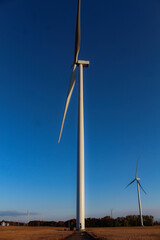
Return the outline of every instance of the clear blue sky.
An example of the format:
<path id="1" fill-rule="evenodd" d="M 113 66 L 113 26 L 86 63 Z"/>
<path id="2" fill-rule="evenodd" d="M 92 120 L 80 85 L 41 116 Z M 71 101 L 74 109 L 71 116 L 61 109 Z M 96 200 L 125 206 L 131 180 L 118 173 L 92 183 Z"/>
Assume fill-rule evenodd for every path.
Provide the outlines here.
<path id="1" fill-rule="evenodd" d="M 60 144 L 58 144 L 58 139 L 71 71 L 71 67 L 74 57 L 74 43 L 77 1 L 73 0 L 50 1 L 30 0 L 6 0 L 0 2 L 0 137 L 0 218 L 26 220 L 24 214 L 28 209 L 32 214 L 31 219 L 44 219 L 63 220 L 75 217 L 76 203 L 76 151 L 77 129 L 77 84 L 76 84 L 67 114 Z M 160 218 L 160 190 L 159 186 L 160 180 L 160 53 L 160 0 L 143 0 L 139 1 L 117 0 L 86 1 L 82 0 L 81 22 L 82 26 L 81 45 L 79 59 L 90 60 L 90 67 L 84 70 L 85 143 L 85 179 L 86 217 L 102 217 L 109 214 L 112 208 L 114 217 L 130 214 L 138 214 L 136 184 L 131 185 L 128 189 L 123 189 L 134 178 L 137 159 L 139 158 L 138 174 L 141 179 L 141 183 L 148 194 L 144 195 L 141 191 L 143 214 L 153 214 L 156 218 Z"/>

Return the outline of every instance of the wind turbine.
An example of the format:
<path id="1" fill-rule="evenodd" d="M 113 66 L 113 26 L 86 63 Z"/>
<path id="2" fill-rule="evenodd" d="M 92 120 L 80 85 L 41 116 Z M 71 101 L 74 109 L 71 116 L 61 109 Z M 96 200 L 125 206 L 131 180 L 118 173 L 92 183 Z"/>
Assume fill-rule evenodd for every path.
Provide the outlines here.
<path id="1" fill-rule="evenodd" d="M 84 191 L 84 120 L 83 99 L 83 67 L 88 67 L 89 65 L 89 61 L 78 60 L 78 56 L 80 48 L 81 31 L 80 30 L 80 14 L 81 0 L 78 0 L 77 15 L 76 31 L 75 38 L 75 44 L 74 59 L 73 68 L 69 85 L 65 107 L 60 131 L 59 138 L 58 142 L 60 142 L 62 132 L 66 115 L 69 104 L 73 90 L 75 85 L 76 77 L 76 68 L 78 65 L 79 69 L 79 74 L 78 93 L 78 115 L 77 148 L 77 201 L 76 222 L 76 229 L 79 230 L 84 230 L 85 228 L 85 212 Z"/>
<path id="2" fill-rule="evenodd" d="M 29 224 L 29 210 L 27 210 L 27 224 Z"/>
<path id="3" fill-rule="evenodd" d="M 139 181 L 140 181 L 140 178 L 137 177 L 137 173 L 138 165 L 137 163 L 136 172 L 135 179 L 129 183 L 126 187 L 126 188 L 134 182 L 136 181 L 137 183 L 137 189 L 138 197 L 139 211 L 141 223 L 141 226 L 144 226 L 143 223 L 142 209 L 141 204 L 140 191 L 139 186 L 140 186 L 142 190 L 146 195 L 146 193 Z"/>
<path id="4" fill-rule="evenodd" d="M 113 218 L 113 209 L 111 209 L 111 218 Z"/>

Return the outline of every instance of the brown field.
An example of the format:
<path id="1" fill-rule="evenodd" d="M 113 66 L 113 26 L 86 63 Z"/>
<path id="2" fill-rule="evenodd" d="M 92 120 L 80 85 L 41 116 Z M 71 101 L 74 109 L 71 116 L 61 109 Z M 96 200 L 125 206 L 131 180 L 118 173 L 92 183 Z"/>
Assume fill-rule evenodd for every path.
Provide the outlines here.
<path id="1" fill-rule="evenodd" d="M 56 240 L 63 239 L 73 233 L 72 231 L 66 231 L 69 229 L 64 230 L 65 228 L 43 227 L 13 227 L 15 226 L 4 227 L 0 226 L 0 240 Z M 107 228 L 88 228 L 85 230 L 93 236 L 93 237 L 98 238 L 110 240 L 160 240 L 160 226 L 156 226 L 154 227 L 129 227 Z"/>
<path id="2" fill-rule="evenodd" d="M 15 226 L 4 227 L 0 226 L 0 240 L 56 240 L 63 239 L 68 236 L 72 234 L 74 232 L 68 231 L 64 231 L 65 228 L 44 227 L 20 227 L 22 226 L 14 227 Z"/>
<path id="3" fill-rule="evenodd" d="M 107 228 L 88 228 L 85 230 L 93 236 L 96 237 L 103 239 L 112 240 L 160 240 L 160 226 L 156 226 L 152 227 L 125 227 Z"/>

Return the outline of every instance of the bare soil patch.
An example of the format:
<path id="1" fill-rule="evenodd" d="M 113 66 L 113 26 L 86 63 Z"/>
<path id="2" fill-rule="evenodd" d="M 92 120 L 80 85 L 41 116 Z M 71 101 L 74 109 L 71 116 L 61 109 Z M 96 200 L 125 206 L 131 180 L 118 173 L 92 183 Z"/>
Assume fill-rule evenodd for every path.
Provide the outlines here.
<path id="1" fill-rule="evenodd" d="M 0 240 L 58 240 L 63 239 L 72 234 L 74 232 L 70 231 L 65 231 L 64 228 L 45 227 L 27 227 L 22 226 L 14 227 L 15 226 L 4 227 L 0 226 Z"/>
<path id="2" fill-rule="evenodd" d="M 97 238 L 109 240 L 160 240 L 160 226 L 156 226 L 152 227 L 129 227 L 103 228 L 87 228 L 86 231 L 94 237 Z"/>

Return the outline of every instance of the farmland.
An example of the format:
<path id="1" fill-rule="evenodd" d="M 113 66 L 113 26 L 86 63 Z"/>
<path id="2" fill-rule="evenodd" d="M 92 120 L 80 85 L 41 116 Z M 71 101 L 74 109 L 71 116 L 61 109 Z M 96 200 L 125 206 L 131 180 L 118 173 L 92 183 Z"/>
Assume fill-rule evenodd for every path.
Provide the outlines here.
<path id="1" fill-rule="evenodd" d="M 0 227 L 0 240 L 55 240 L 53 239 L 58 240 L 63 239 L 72 234 L 74 232 L 68 230 L 67 228 L 53 227 L 40 227 L 14 226 L 10 226 L 8 227 Z M 147 227 L 120 227 L 110 228 L 112 227 L 104 228 L 88 228 L 85 230 L 95 238 L 111 240 L 159 240 L 160 238 L 160 226 L 156 226 L 150 227 L 151 226 Z"/>
<path id="2" fill-rule="evenodd" d="M 2 227 L 1 225 L 0 230 L 0 240 L 55 240 L 63 239 L 66 237 L 72 234 L 72 232 L 70 231 L 65 231 L 64 228 L 45 227 L 26 227 L 16 226 Z"/>
<path id="3" fill-rule="evenodd" d="M 92 236 L 97 237 L 102 239 L 113 240 L 160 240 L 160 226 L 156 226 L 152 227 L 148 226 L 150 227 L 121 227 L 109 228 L 90 228 L 86 229 L 88 233 L 90 233 Z"/>

